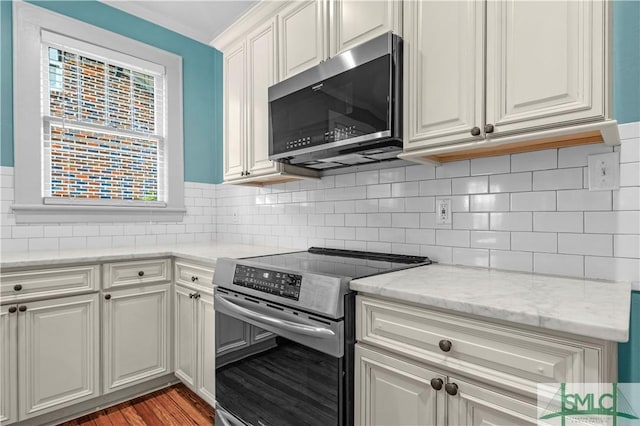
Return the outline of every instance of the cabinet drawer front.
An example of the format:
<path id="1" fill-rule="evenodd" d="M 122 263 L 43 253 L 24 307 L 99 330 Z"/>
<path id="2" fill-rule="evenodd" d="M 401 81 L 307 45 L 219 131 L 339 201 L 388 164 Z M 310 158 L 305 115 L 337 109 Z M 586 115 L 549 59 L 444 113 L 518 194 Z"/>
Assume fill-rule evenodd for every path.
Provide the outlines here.
<path id="1" fill-rule="evenodd" d="M 578 382 L 604 379 L 602 346 L 560 338 L 430 310 L 358 296 L 357 311 L 357 340 L 382 347 L 419 360 L 435 363 L 446 368 L 479 378 L 502 386 L 506 386 L 532 397 L 536 396 L 536 384 L 543 382 Z M 451 348 L 447 353 L 440 348 L 440 341 L 451 342 Z"/>
<path id="2" fill-rule="evenodd" d="M 170 271 L 170 259 L 155 259 L 155 260 L 109 263 L 104 265 L 104 288 L 121 287 L 142 284 L 167 282 L 171 280 Z"/>
<path id="3" fill-rule="evenodd" d="M 182 261 L 175 261 L 175 279 L 176 283 L 190 287 L 197 288 L 212 294 L 213 292 L 213 286 L 212 282 L 214 273 L 214 269 L 209 267 L 194 264 Z"/>
<path id="4" fill-rule="evenodd" d="M 63 296 L 99 290 L 99 265 L 80 266 L 38 270 L 2 273 L 0 277 L 0 294 L 3 302 L 27 300 L 38 298 Z"/>

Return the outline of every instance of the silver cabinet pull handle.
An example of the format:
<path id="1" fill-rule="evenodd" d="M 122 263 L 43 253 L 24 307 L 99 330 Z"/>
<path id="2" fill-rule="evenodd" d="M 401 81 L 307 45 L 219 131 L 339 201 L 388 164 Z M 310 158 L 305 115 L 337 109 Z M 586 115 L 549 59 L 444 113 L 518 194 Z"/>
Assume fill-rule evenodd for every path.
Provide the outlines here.
<path id="1" fill-rule="evenodd" d="M 330 337 L 335 336 L 335 333 L 329 329 L 321 327 L 316 327 L 276 318 L 260 313 L 251 310 L 238 305 L 224 298 L 219 295 L 215 295 L 215 302 L 232 311 L 241 318 L 248 318 L 264 324 L 272 325 L 291 332 L 317 337 Z"/>

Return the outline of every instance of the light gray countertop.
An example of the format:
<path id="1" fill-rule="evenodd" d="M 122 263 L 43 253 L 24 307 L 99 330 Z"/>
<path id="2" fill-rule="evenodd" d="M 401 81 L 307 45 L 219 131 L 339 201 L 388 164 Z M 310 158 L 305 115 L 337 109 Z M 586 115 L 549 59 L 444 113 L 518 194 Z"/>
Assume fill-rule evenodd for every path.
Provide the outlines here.
<path id="1" fill-rule="evenodd" d="M 630 307 L 631 284 L 540 275 L 465 267 L 434 264 L 355 280 L 351 282 L 351 288 L 360 292 L 380 296 L 430 307 L 442 308 L 463 313 L 597 338 L 622 342 L 628 340 Z M 201 243 L 81 250 L 2 253 L 0 268 L 5 269 L 51 266 L 67 264 L 131 260 L 152 257 L 174 256 L 213 266 L 219 257 L 239 258 L 296 251 L 292 249 L 214 242 Z M 640 289 L 639 283 L 634 283 L 636 289 Z"/>
<path id="2" fill-rule="evenodd" d="M 351 282 L 351 288 L 360 292 L 426 306 L 444 309 L 579 335 L 621 342 L 628 341 L 631 287 L 630 283 L 598 281 L 475 268 L 434 264 L 355 280 Z"/>
<path id="3" fill-rule="evenodd" d="M 238 258 L 290 252 L 296 250 L 292 249 L 257 246 L 213 241 L 202 243 L 159 245 L 140 247 L 132 247 L 73 250 L 23 252 L 13 253 L 2 253 L 0 260 L 0 268 L 4 269 L 62 265 L 62 264 L 100 262 L 131 260 L 146 257 L 153 257 L 174 256 L 214 266 L 217 258 L 224 257 Z"/>

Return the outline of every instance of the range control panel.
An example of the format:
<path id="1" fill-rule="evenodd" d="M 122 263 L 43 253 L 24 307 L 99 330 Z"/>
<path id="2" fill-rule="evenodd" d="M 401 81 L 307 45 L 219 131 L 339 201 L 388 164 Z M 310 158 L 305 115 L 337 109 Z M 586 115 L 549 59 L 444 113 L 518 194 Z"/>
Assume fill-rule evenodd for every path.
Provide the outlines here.
<path id="1" fill-rule="evenodd" d="M 236 265 L 233 280 L 233 284 L 253 289 L 259 291 L 298 301 L 301 287 L 302 275 L 281 272 L 244 265 Z"/>

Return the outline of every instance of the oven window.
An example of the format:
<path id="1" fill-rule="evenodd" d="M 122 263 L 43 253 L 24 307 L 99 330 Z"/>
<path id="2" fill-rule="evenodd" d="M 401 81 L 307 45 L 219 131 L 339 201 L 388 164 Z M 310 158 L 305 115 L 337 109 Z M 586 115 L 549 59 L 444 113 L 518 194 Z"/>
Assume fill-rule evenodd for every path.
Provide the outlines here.
<path id="1" fill-rule="evenodd" d="M 302 425 L 319 426 L 338 425 L 341 411 L 339 404 L 341 389 L 341 359 L 335 358 L 282 337 L 273 335 L 269 339 L 261 340 L 259 352 L 251 354 L 251 347 L 237 350 L 239 356 L 234 357 L 232 352 L 216 358 L 222 365 L 216 365 L 216 397 L 218 404 L 227 411 L 249 424 L 268 426 L 298 426 Z"/>
<path id="2" fill-rule="evenodd" d="M 319 84 L 303 89 L 270 102 L 270 115 L 272 122 L 272 132 L 273 152 L 278 153 L 351 138 L 383 131 L 390 130 L 389 94 L 390 90 L 390 54 L 381 57 L 330 78 Z"/>

